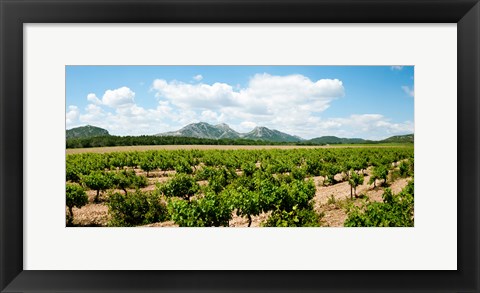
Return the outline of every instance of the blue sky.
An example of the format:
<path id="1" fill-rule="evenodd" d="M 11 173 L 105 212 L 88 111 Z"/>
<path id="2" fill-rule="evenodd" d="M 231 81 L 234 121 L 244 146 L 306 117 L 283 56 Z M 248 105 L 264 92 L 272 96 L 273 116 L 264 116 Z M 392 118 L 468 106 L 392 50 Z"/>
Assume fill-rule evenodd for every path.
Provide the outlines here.
<path id="1" fill-rule="evenodd" d="M 414 66 L 67 66 L 66 71 L 66 129 L 89 124 L 104 128 L 114 135 L 147 135 L 176 130 L 190 123 L 202 121 L 213 124 L 226 123 L 238 132 L 248 132 L 256 126 L 264 126 L 308 139 L 326 135 L 372 139 L 381 139 L 394 135 L 413 133 L 414 105 Z"/>

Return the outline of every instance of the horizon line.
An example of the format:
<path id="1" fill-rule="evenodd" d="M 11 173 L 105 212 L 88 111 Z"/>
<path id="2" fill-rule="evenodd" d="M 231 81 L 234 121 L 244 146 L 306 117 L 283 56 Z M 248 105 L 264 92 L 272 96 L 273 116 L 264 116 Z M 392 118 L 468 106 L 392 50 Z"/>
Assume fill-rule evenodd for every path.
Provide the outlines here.
<path id="1" fill-rule="evenodd" d="M 240 134 L 247 134 L 258 128 L 265 128 L 271 130 L 277 131 L 290 136 L 296 137 L 304 141 L 312 140 L 317 138 L 328 137 L 332 137 L 348 139 L 360 139 L 368 141 L 378 141 L 387 139 L 391 137 L 398 136 L 414 135 L 414 132 L 402 134 L 397 134 L 391 135 L 382 139 L 367 139 L 359 137 L 343 137 L 332 135 L 326 135 L 318 136 L 308 139 L 302 137 L 297 135 L 293 135 L 276 129 L 272 129 L 265 126 L 255 126 L 251 131 L 247 132 L 239 132 L 231 127 L 229 124 L 225 123 L 212 124 L 202 121 L 197 122 L 193 122 L 186 125 L 177 130 L 164 132 L 155 134 L 150 134 L 130 135 L 132 134 L 124 135 L 112 135 L 109 130 L 98 126 L 88 124 L 81 126 L 77 126 L 66 130 L 66 131 L 78 128 L 90 126 L 106 130 L 110 136 L 125 137 L 156 136 L 161 136 L 160 134 L 170 133 L 172 132 L 176 132 L 190 125 L 198 124 L 202 123 L 207 124 L 211 126 L 226 125 L 234 131 Z M 179 136 L 171 135 L 171 137 L 186 137 L 199 138 L 192 136 Z M 239 139 L 244 139 L 240 137 Z M 210 137 L 206 139 L 211 139 Z"/>

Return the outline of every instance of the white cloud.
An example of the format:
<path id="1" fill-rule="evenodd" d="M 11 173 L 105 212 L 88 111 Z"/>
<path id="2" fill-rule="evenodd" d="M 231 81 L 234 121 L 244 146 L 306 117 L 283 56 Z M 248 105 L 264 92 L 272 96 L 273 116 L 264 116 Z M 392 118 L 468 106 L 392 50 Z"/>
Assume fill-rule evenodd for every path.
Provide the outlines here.
<path id="1" fill-rule="evenodd" d="M 203 76 L 199 74 L 197 75 L 196 75 L 192 78 L 197 81 L 201 81 L 203 78 Z"/>
<path id="2" fill-rule="evenodd" d="M 98 105 L 102 104 L 102 101 L 93 93 L 91 93 L 87 95 L 87 99 L 88 101 Z"/>
<path id="3" fill-rule="evenodd" d="M 88 124 L 107 129 L 112 135 L 150 135 L 175 130 L 193 122 L 199 122 L 199 117 L 196 112 L 189 110 L 180 110 L 174 107 L 167 101 L 160 101 L 156 108 L 147 109 L 134 103 L 126 103 L 122 104 L 113 110 L 108 108 L 103 108 L 104 104 L 99 105 L 95 104 L 88 104 L 79 118 L 80 125 L 84 125 Z M 220 114 L 215 118 L 220 121 L 224 119 L 224 115 Z M 67 124 L 67 128 L 72 127 Z"/>
<path id="4" fill-rule="evenodd" d="M 404 66 L 400 66 L 396 65 L 398 66 L 391 66 L 391 70 L 398 70 L 398 71 L 402 70 Z"/>
<path id="5" fill-rule="evenodd" d="M 226 118 L 224 114 L 224 113 L 217 114 L 219 113 L 209 110 L 204 110 L 203 112 L 202 110 L 200 117 L 200 121 L 212 123 L 220 123 L 224 122 Z"/>
<path id="6" fill-rule="evenodd" d="M 106 91 L 101 100 L 93 93 L 86 97 L 90 103 L 82 112 L 75 106 L 70 106 L 66 115 L 67 125 L 82 123 L 102 127 L 117 135 L 131 135 L 154 134 L 176 130 L 190 123 L 204 121 L 212 124 L 226 123 L 239 132 L 249 132 L 256 126 L 264 126 L 308 139 L 325 135 L 333 135 L 343 137 L 358 137 L 370 139 L 382 139 L 388 136 L 413 132 L 413 123 L 409 121 L 394 122 L 380 114 L 355 114 L 347 117 L 325 118 L 319 116 L 331 105 L 334 100 L 344 96 L 345 91 L 342 81 L 335 79 L 312 80 L 302 75 L 275 76 L 267 74 L 258 74 L 253 76 L 243 88 L 237 85 L 233 87 L 227 83 L 194 84 L 158 79 L 154 80 L 152 87 L 158 102 L 157 107 L 145 108 L 135 103 L 135 93 L 127 87 Z M 414 93 L 407 87 L 401 87 L 404 91 Z"/>
<path id="7" fill-rule="evenodd" d="M 296 112 L 303 116 L 308 116 L 313 112 L 321 112 L 327 109 L 331 100 L 344 96 L 344 89 L 342 81 L 335 79 L 323 79 L 316 81 L 312 81 L 307 77 L 300 75 L 274 76 L 267 74 L 256 74 L 250 81 L 247 88 L 239 91 L 237 103 L 245 112 L 276 117 L 289 113 Z"/>
<path id="8" fill-rule="evenodd" d="M 85 113 L 79 116 L 83 126 L 84 125 L 89 124 L 107 129 L 111 134 L 118 135 L 141 135 L 150 134 L 150 135 L 165 131 L 171 130 L 171 123 L 166 123 L 170 120 L 169 107 L 167 106 L 159 106 L 154 109 L 146 109 L 135 104 L 126 105 L 118 108 L 113 112 L 106 111 L 97 105 L 93 104 L 89 104 L 85 109 Z"/>
<path id="9" fill-rule="evenodd" d="M 240 131 L 244 132 L 248 132 L 255 128 L 258 125 L 254 122 L 250 121 L 244 121 L 240 123 L 239 126 Z"/>
<path id="10" fill-rule="evenodd" d="M 134 101 L 135 93 L 128 87 L 124 86 L 113 90 L 106 90 L 101 100 L 98 98 L 95 93 L 90 93 L 86 96 L 88 101 L 95 105 L 105 105 L 114 108 L 129 106 L 134 105 Z"/>
<path id="11" fill-rule="evenodd" d="M 413 97 L 414 97 L 414 89 L 407 86 L 403 86 L 401 87 L 402 89 L 408 96 Z"/>
<path id="12" fill-rule="evenodd" d="M 322 79 L 313 81 L 302 75 L 273 76 L 268 74 L 257 74 L 252 77 L 245 88 L 233 87 L 226 83 L 202 84 L 189 84 L 176 81 L 168 82 L 159 78 L 153 82 L 152 89 L 156 91 L 156 96 L 163 101 L 168 101 L 173 107 L 177 107 L 184 111 L 188 110 L 200 113 L 195 119 L 199 120 L 218 121 L 234 124 L 238 129 L 245 129 L 245 125 L 240 124 L 246 121 L 255 121 L 258 125 L 273 126 L 280 130 L 289 130 L 292 125 L 297 126 L 310 120 L 314 122 L 318 120 L 314 115 L 327 109 L 332 101 L 344 95 L 344 89 L 342 81 L 335 79 Z"/>
<path id="13" fill-rule="evenodd" d="M 192 117 L 196 115 L 194 111 L 178 111 L 167 101 L 160 101 L 157 107 L 152 109 L 146 109 L 136 104 L 134 100 L 135 94 L 129 87 L 123 87 L 113 90 L 107 90 L 101 100 L 93 93 L 87 95 L 87 99 L 90 103 L 85 108 L 81 116 L 78 107 L 72 105 L 66 115 L 67 128 L 88 124 L 93 125 L 107 129 L 111 134 L 118 135 L 135 135 L 154 134 L 172 130 L 191 122 Z M 112 108 L 114 112 L 110 109 L 103 106 L 108 106 Z M 74 125 L 74 118 L 78 119 Z"/>
<path id="14" fill-rule="evenodd" d="M 176 81 L 168 82 L 161 79 L 154 80 L 152 88 L 157 91 L 156 96 L 167 100 L 172 104 L 183 109 L 208 109 L 217 108 L 223 106 L 233 105 L 235 100 L 235 93 L 230 85 L 223 83 L 215 83 L 211 85 L 205 84 L 194 84 L 194 85 Z"/>
<path id="15" fill-rule="evenodd" d="M 95 125 L 95 126 L 102 121 L 103 117 L 106 113 L 107 112 L 104 112 L 100 106 L 93 104 L 89 104 L 85 109 L 86 113 L 79 116 L 79 120 L 87 124 Z"/>
<path id="16" fill-rule="evenodd" d="M 332 118 L 319 122 L 317 130 L 319 134 L 315 136 L 329 135 L 364 138 L 369 139 L 382 139 L 394 135 L 405 134 L 414 132 L 414 124 L 410 121 L 405 121 L 401 123 L 393 123 L 386 117 L 380 114 L 353 114 L 348 117 L 340 118 Z"/>
<path id="17" fill-rule="evenodd" d="M 79 117 L 80 113 L 78 107 L 73 105 L 72 105 L 68 107 L 68 111 L 66 114 L 66 121 L 67 127 L 76 122 Z"/>
<path id="18" fill-rule="evenodd" d="M 132 105 L 134 102 L 135 93 L 129 88 L 124 86 L 124 87 L 119 88 L 114 90 L 107 90 L 104 94 L 102 99 L 102 103 L 113 108 Z"/>

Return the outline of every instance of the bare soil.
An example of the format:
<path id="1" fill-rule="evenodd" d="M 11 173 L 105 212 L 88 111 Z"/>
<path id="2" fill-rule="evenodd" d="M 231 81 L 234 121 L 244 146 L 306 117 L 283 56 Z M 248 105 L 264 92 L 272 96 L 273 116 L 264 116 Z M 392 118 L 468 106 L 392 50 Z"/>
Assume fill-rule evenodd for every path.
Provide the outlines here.
<path id="1" fill-rule="evenodd" d="M 350 187 L 346 181 L 329 187 L 317 188 L 317 192 L 315 198 L 315 208 L 319 213 L 323 213 L 324 215 L 322 219 L 324 226 L 333 227 L 342 227 L 347 217 L 347 212 L 344 205 L 350 198 Z M 406 187 L 411 178 L 399 178 L 387 186 L 379 186 L 378 180 L 376 189 L 373 186 L 368 184 L 369 176 L 365 176 L 364 185 L 357 187 L 357 193 L 365 195 L 370 202 L 379 202 L 383 201 L 382 196 L 385 187 L 389 187 L 395 195 L 403 190 L 402 189 Z M 329 203 L 330 195 L 334 193 L 335 203 L 331 203 L 331 199 Z M 354 198 L 356 206 L 361 203 L 358 199 Z"/>
<path id="2" fill-rule="evenodd" d="M 90 203 L 80 209 L 76 208 L 73 208 L 74 218 L 74 226 L 106 226 L 108 222 L 109 218 L 108 211 L 108 207 L 101 203 L 98 204 Z"/>

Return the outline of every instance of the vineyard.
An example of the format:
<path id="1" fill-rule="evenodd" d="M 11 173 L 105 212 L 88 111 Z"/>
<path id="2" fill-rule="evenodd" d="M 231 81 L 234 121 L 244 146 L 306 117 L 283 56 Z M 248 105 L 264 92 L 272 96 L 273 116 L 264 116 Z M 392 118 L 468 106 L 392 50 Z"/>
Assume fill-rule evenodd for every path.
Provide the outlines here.
<path id="1" fill-rule="evenodd" d="M 125 227 L 129 226 L 232 227 L 256 227 L 385 226 L 413 226 L 414 182 L 414 154 L 412 146 L 404 147 L 261 149 L 213 150 L 161 150 L 66 154 L 66 226 L 110 226 Z"/>

